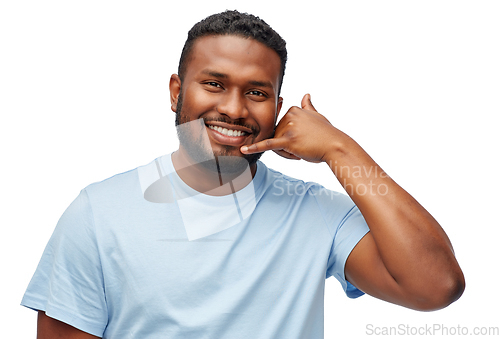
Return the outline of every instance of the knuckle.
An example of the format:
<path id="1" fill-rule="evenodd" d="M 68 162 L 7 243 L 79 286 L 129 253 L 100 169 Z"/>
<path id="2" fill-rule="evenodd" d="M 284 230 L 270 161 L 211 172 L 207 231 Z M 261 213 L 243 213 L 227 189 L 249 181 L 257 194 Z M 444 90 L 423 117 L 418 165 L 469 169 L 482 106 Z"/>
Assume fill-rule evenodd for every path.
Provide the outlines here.
<path id="1" fill-rule="evenodd" d="M 295 139 L 297 137 L 297 133 L 293 129 L 289 129 L 284 133 L 284 137 L 285 136 L 290 139 Z"/>

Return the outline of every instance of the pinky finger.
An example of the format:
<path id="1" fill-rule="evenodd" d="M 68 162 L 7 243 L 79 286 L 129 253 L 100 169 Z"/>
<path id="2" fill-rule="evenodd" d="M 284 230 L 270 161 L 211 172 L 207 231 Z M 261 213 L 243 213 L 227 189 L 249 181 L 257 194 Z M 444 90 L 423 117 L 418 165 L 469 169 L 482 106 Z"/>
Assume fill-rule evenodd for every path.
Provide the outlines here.
<path id="1" fill-rule="evenodd" d="M 287 152 L 283 150 L 272 150 L 278 155 L 287 159 L 297 160 L 301 160 L 301 158 L 296 156 L 293 154 Z"/>

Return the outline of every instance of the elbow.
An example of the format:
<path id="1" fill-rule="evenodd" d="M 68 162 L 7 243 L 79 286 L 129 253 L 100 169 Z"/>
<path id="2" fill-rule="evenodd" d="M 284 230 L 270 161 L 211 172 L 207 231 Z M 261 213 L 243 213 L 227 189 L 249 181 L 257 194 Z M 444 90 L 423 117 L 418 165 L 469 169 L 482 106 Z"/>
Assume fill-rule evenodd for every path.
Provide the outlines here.
<path id="1" fill-rule="evenodd" d="M 459 272 L 453 282 L 453 285 L 451 289 L 449 289 L 450 295 L 451 296 L 450 301 L 448 305 L 454 302 L 459 299 L 462 295 L 464 293 L 466 284 L 465 282 L 465 278 L 462 271 L 459 268 Z"/>
<path id="2" fill-rule="evenodd" d="M 445 308 L 460 298 L 465 290 L 465 279 L 462 271 L 459 268 L 455 273 L 444 276 L 440 280 L 432 289 L 432 293 L 425 298 L 420 299 L 415 308 L 420 311 L 433 311 Z"/>

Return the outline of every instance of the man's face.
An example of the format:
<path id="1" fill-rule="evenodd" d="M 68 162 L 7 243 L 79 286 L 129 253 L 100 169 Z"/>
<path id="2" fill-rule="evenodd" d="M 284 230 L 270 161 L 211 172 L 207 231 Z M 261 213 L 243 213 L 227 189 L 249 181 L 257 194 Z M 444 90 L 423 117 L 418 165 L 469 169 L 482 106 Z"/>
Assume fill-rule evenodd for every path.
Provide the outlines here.
<path id="1" fill-rule="evenodd" d="M 240 168 L 244 157 L 252 166 L 262 154 L 244 155 L 239 150 L 241 146 L 248 145 L 273 136 L 277 116 L 281 108 L 282 100 L 278 95 L 280 68 L 280 59 L 276 52 L 259 42 L 231 35 L 211 36 L 199 38 L 194 44 L 181 87 L 179 76 L 172 76 L 170 85 L 172 108 L 177 113 L 176 125 L 203 118 L 204 128 L 208 135 L 209 144 L 204 142 L 199 130 L 195 132 L 188 129 L 178 129 L 180 144 L 179 151 L 184 152 L 195 164 L 207 159 L 208 152 L 212 152 L 216 157 L 223 156 L 226 161 L 225 169 L 230 172 L 237 172 L 247 167 L 247 162 Z"/>

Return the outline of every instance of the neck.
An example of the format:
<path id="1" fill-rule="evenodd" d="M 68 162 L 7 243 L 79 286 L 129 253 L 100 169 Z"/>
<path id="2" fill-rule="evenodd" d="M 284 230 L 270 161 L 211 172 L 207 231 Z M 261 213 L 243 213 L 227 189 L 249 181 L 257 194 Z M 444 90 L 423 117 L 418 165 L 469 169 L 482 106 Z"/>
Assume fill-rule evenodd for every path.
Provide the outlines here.
<path id="1" fill-rule="evenodd" d="M 175 171 L 184 182 L 193 189 L 197 191 L 208 195 L 219 196 L 228 195 L 240 190 L 249 184 L 255 175 L 257 166 L 253 164 L 241 171 L 234 173 L 229 173 L 221 172 L 218 163 L 217 158 L 215 158 L 215 163 L 212 169 L 195 162 L 190 158 L 182 148 L 178 148 L 180 149 L 172 154 L 172 161 Z"/>

